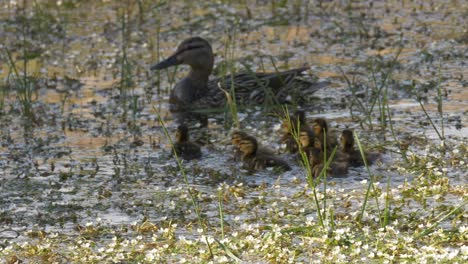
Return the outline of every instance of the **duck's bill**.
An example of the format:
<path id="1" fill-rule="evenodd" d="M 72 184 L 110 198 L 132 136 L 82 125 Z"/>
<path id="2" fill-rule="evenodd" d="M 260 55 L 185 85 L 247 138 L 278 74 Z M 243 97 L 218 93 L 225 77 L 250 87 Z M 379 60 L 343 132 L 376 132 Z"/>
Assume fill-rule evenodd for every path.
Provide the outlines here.
<path id="1" fill-rule="evenodd" d="M 158 70 L 165 69 L 172 66 L 180 64 L 180 63 L 178 60 L 176 55 L 173 55 L 171 56 L 165 60 L 162 61 L 156 64 L 152 65 L 150 69 L 153 70 Z"/>

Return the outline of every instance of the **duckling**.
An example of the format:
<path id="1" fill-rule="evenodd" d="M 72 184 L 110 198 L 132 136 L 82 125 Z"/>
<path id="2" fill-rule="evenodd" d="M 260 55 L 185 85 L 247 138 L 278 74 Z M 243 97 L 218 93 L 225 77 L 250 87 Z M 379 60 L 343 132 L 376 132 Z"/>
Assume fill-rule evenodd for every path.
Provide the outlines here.
<path id="1" fill-rule="evenodd" d="M 251 135 L 241 130 L 236 130 L 232 132 L 231 138 L 231 142 L 234 147 L 234 160 L 241 160 L 242 154 L 242 152 L 240 152 L 240 144 L 242 140 L 243 139 Z M 258 146 L 257 152 L 260 153 L 268 155 L 275 155 L 275 151 L 271 149 L 263 146 Z"/>
<path id="2" fill-rule="evenodd" d="M 309 159 L 310 155 L 310 150 L 315 147 L 313 143 L 315 139 L 314 134 L 311 129 L 302 129 L 299 134 L 299 142 L 302 150 L 306 155 Z M 303 159 L 302 158 L 299 154 L 299 159 Z"/>
<path id="3" fill-rule="evenodd" d="M 311 148 L 310 151 L 310 156 L 309 160 L 313 177 L 318 177 L 322 171 L 324 167 L 324 162 L 325 162 L 323 153 L 321 149 Z M 327 175 L 334 177 L 346 176 L 348 172 L 348 167 L 349 167 L 347 162 L 337 161 L 332 161 L 327 169 Z"/>
<path id="4" fill-rule="evenodd" d="M 322 118 L 316 118 L 312 124 L 312 128 L 316 138 L 318 139 L 318 143 L 316 139 L 315 143 L 316 147 L 320 146 L 320 148 L 324 151 L 325 149 L 323 144 L 326 143 L 327 151 L 327 153 L 331 153 L 332 149 L 336 146 L 337 146 L 337 141 L 335 136 L 333 132 L 329 130 L 328 125 L 326 120 Z"/>
<path id="5" fill-rule="evenodd" d="M 344 129 L 340 138 L 341 147 L 341 151 L 342 160 L 346 160 L 350 166 L 356 167 L 364 165 L 364 161 L 360 152 L 360 151 L 354 148 L 354 139 L 352 130 Z M 380 154 L 373 152 L 368 152 L 363 154 L 366 159 L 366 163 L 369 165 L 373 164 L 376 160 L 380 158 Z"/>
<path id="6" fill-rule="evenodd" d="M 233 145 L 234 155 L 234 160 L 237 161 L 241 160 L 242 154 L 242 153 L 240 150 L 240 146 L 242 139 L 248 136 L 250 136 L 245 132 L 240 130 L 236 130 L 232 132 L 231 137 L 231 144 Z"/>
<path id="7" fill-rule="evenodd" d="M 199 159 L 202 155 L 201 150 L 199 145 L 195 143 L 189 141 L 189 135 L 187 126 L 183 125 L 179 125 L 176 132 L 176 137 L 174 145 L 174 149 L 178 156 L 185 160 Z"/>
<path id="8" fill-rule="evenodd" d="M 247 136 L 241 140 L 239 148 L 242 153 L 242 157 L 241 158 L 244 164 L 244 167 L 250 170 L 263 169 L 267 167 L 278 167 L 284 170 L 291 170 L 290 166 L 286 162 L 274 155 L 270 155 L 266 153 L 262 153 L 258 151 L 258 143 L 256 139 L 251 136 Z"/>
<path id="9" fill-rule="evenodd" d="M 299 147 L 295 139 L 293 134 L 302 130 L 312 132 L 307 124 L 305 116 L 305 112 L 301 110 L 297 110 L 294 115 L 290 115 L 289 119 L 284 119 L 282 126 L 282 132 L 283 134 L 281 138 L 281 143 L 286 144 L 286 150 L 291 153 L 295 153 L 298 151 Z"/>

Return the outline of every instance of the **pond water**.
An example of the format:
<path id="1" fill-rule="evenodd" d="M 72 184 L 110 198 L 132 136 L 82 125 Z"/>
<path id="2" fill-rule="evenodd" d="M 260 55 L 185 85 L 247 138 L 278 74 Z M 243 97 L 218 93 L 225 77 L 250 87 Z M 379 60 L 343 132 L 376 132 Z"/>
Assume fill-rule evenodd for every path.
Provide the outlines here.
<path id="1" fill-rule="evenodd" d="M 224 219 L 233 233 L 246 229 L 241 223 L 270 226 L 272 210 L 296 212 L 299 217 L 274 218 L 274 223 L 289 226 L 302 225 L 306 219 L 317 218 L 317 208 L 303 168 L 296 161 L 294 155 L 284 154 L 279 143 L 281 119 L 258 106 L 239 111 L 241 127 L 258 138 L 261 143 L 274 149 L 294 167 L 284 174 L 271 170 L 249 173 L 231 159 L 229 112 L 210 114 L 208 142 L 202 147 L 202 160 L 182 163 L 189 185 L 171 154 L 171 147 L 159 118 L 163 119 L 171 135 L 177 126 L 168 109 L 169 91 L 189 70 L 183 65 L 174 70 L 151 72 L 149 66 L 173 53 L 182 40 L 192 36 L 200 36 L 210 41 L 216 54 L 215 75 L 220 76 L 225 65 L 231 61 L 236 71 L 246 70 L 244 64 L 257 71 L 283 70 L 309 65 L 308 77 L 331 81 L 331 85 L 315 93 L 309 104 L 303 107 L 309 121 L 319 117 L 326 118 L 336 134 L 347 127 L 355 130 L 366 147 L 382 152 L 382 161 L 369 168 L 385 193 L 387 181 L 394 196 L 405 195 L 410 197 L 403 209 L 408 215 L 426 208 L 456 207 L 466 201 L 468 116 L 467 11 L 464 1 L 276 1 L 160 1 L 130 1 L 126 4 L 110 1 L 7 1 L 0 4 L 0 59 L 0 188 L 0 238 L 8 243 L 33 241 L 26 231 L 35 230 L 77 237 L 83 234 L 79 228 L 98 223 L 111 229 L 95 239 L 98 244 L 110 241 L 115 234 L 132 237 L 132 230 L 126 228 L 147 220 L 160 226 L 180 225 L 175 233 L 191 238 L 200 235 L 194 231 L 197 219 L 188 190 L 196 194 L 202 213 L 213 226 L 219 226 L 219 189 L 224 203 Z M 318 190 L 327 189 L 334 212 L 346 219 L 360 211 L 370 177 L 365 168 L 355 168 L 344 178 L 329 178 L 317 186 Z M 410 156 L 433 158 L 434 173 L 449 181 L 449 187 L 442 195 L 429 192 L 423 200 L 404 186 L 429 173 L 417 166 L 428 167 L 423 162 L 408 164 L 403 160 L 391 129 L 402 144 L 407 144 Z M 366 112 L 375 98 L 384 98 L 374 92 L 382 85 L 386 90 L 391 121 L 387 118 L 383 129 L 377 104 L 368 117 Z M 460 213 L 457 225 L 451 217 L 440 224 L 442 228 L 466 226 L 466 213 Z M 25 72 L 31 84 L 31 102 L 27 102 L 21 83 Z M 376 211 L 375 199 L 369 199 L 370 214 Z M 445 155 L 438 134 L 443 128 Z M 297 260 L 307 260 L 312 254 L 302 253 Z M 192 132 L 196 138 L 204 129 L 195 128 Z M 438 97 L 443 110 L 442 119 L 438 108 Z M 24 107 L 29 104 L 32 110 L 28 116 Z M 421 98 L 426 114 L 416 98 Z M 258 261 L 254 254 L 246 260 Z M 426 216 L 437 213 L 428 209 Z"/>

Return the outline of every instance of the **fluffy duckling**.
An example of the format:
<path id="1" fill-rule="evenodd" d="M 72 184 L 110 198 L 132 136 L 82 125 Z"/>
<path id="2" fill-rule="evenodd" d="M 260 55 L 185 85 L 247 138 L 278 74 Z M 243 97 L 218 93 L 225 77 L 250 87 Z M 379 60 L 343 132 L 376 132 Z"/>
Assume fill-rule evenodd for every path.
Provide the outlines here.
<path id="1" fill-rule="evenodd" d="M 315 137 L 313 132 L 309 129 L 302 129 L 299 134 L 299 142 L 302 149 L 309 159 L 310 155 L 310 151 L 313 147 L 314 149 L 314 143 Z M 303 158 L 300 155 L 299 154 L 299 159 Z"/>
<path id="2" fill-rule="evenodd" d="M 187 126 L 183 125 L 181 125 L 177 128 L 175 141 L 174 145 L 174 149 L 178 156 L 185 160 L 199 159 L 202 155 L 201 150 L 199 145 L 195 143 L 189 141 L 189 135 Z"/>
<path id="3" fill-rule="evenodd" d="M 328 125 L 326 120 L 322 118 L 318 118 L 316 119 L 315 119 L 312 125 L 312 129 L 315 135 L 316 139 L 318 139 L 318 141 L 316 140 L 314 144 L 318 147 L 324 150 L 324 148 L 323 144 L 326 143 L 327 151 L 329 153 L 332 151 L 335 146 L 337 146 L 337 141 L 335 136 L 333 132 L 329 130 Z"/>
<path id="4" fill-rule="evenodd" d="M 240 150 L 240 144 L 242 140 L 243 139 L 251 135 L 241 130 L 236 130 L 232 132 L 231 139 L 231 143 L 234 147 L 234 158 L 237 162 L 237 160 L 241 160 L 242 154 Z M 260 146 L 257 147 L 257 152 L 260 153 L 268 155 L 275 155 L 275 151 L 271 149 L 266 147 Z"/>
<path id="5" fill-rule="evenodd" d="M 292 153 L 296 153 L 299 149 L 299 147 L 293 135 L 293 132 L 304 130 L 304 131 L 308 130 L 312 132 L 308 126 L 306 121 L 305 112 L 301 110 L 297 110 L 293 115 L 290 115 L 289 120 L 284 118 L 282 126 L 282 132 L 283 134 L 281 140 L 281 144 L 286 144 L 286 148 L 288 152 Z"/>
<path id="6" fill-rule="evenodd" d="M 240 130 L 236 130 L 232 132 L 231 137 L 231 144 L 233 145 L 234 155 L 234 160 L 237 161 L 241 160 L 242 153 L 240 150 L 240 144 L 243 138 L 247 137 L 249 135 L 245 132 Z"/>
<path id="7" fill-rule="evenodd" d="M 240 143 L 239 148 L 242 154 L 241 158 L 243 162 L 245 168 L 250 170 L 263 169 L 267 167 L 278 167 L 284 170 L 291 170 L 290 166 L 286 162 L 274 155 L 258 151 L 258 143 L 256 139 L 251 136 L 247 136 L 242 139 Z"/>
<path id="8" fill-rule="evenodd" d="M 313 177 L 318 177 L 322 171 L 324 167 L 324 161 L 325 163 L 324 156 L 322 150 L 315 148 L 310 148 L 310 155 L 309 160 Z M 347 175 L 348 171 L 348 163 L 340 161 L 334 161 L 329 164 L 327 171 L 327 176 L 338 177 L 342 177 Z"/>
<path id="9" fill-rule="evenodd" d="M 350 166 L 356 167 L 364 165 L 364 161 L 361 154 L 359 150 L 354 148 L 354 139 L 352 130 L 344 129 L 340 138 L 341 148 L 341 154 L 342 160 L 346 160 Z M 367 164 L 370 165 L 378 159 L 380 158 L 380 153 L 369 152 L 364 154 Z"/>

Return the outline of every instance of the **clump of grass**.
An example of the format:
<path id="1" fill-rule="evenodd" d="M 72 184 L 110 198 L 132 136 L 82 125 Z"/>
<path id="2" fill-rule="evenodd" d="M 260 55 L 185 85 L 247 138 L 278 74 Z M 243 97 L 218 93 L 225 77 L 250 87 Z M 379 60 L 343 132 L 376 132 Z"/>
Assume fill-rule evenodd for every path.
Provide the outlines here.
<path id="1" fill-rule="evenodd" d="M 312 190 L 314 198 L 314 202 L 316 206 L 317 210 L 317 215 L 319 223 L 323 228 L 325 226 L 324 219 L 322 213 L 322 209 L 325 209 L 320 206 L 318 195 L 316 189 L 317 185 L 317 181 L 314 180 L 314 175 L 312 175 L 312 169 L 310 165 L 309 159 L 307 155 L 301 147 L 298 148 L 302 164 L 305 170 L 306 175 L 306 179 L 309 187 Z M 301 146 L 299 137 L 300 131 L 300 126 L 305 124 L 300 124 L 298 119 L 297 124 L 293 124 L 287 107 L 283 107 L 283 113 L 289 128 L 289 132 L 293 137 L 297 145 Z M 319 179 L 324 174 L 326 170 L 321 172 Z M 328 162 L 324 168 L 328 168 Z M 326 185 L 325 187 L 325 193 L 326 193 Z M 326 199 L 326 195 L 325 195 L 324 199 Z"/>
<path id="2" fill-rule="evenodd" d="M 347 84 L 352 94 L 350 102 L 350 112 L 353 117 L 356 117 L 362 126 L 366 125 L 371 131 L 374 130 L 373 116 L 377 106 L 378 108 L 380 127 L 381 131 L 385 132 L 388 122 L 386 109 L 388 108 L 388 81 L 391 80 L 391 77 L 395 68 L 398 64 L 398 59 L 403 48 L 401 46 L 395 55 L 387 65 L 380 65 L 386 63 L 382 62 L 378 63 L 375 59 L 371 59 L 368 65 L 372 74 L 368 79 L 371 84 L 364 83 L 360 84 L 356 83 L 354 79 L 351 81 L 340 67 L 341 73 Z M 367 102 L 361 99 L 360 91 L 362 86 L 365 88 L 364 92 L 368 100 Z M 354 113 L 354 108 L 357 108 L 359 112 L 363 114 L 364 118 L 356 116 Z M 380 69 L 379 74 L 375 71 Z M 379 80 L 377 76 L 382 76 Z"/>
<path id="3" fill-rule="evenodd" d="M 400 154 L 406 161 L 406 147 L 403 146 L 396 135 L 395 130 L 393 126 L 391 109 L 389 103 L 388 96 L 389 80 L 390 82 L 394 70 L 398 64 L 398 59 L 404 47 L 400 46 L 395 55 L 388 63 L 382 62 L 377 64 L 376 60 L 370 60 L 369 66 L 372 75 L 368 78 L 371 84 L 357 84 L 354 79 L 350 80 L 340 68 L 342 74 L 352 94 L 350 101 L 350 112 L 352 117 L 357 118 L 363 128 L 366 126 L 372 131 L 374 130 L 373 117 L 375 112 L 378 112 L 379 116 L 380 131 L 383 135 L 386 133 L 388 126 L 389 128 L 393 139 L 399 149 Z M 364 93 L 367 98 L 368 96 L 368 102 L 361 99 L 362 95 L 358 93 L 363 85 L 365 89 Z M 364 117 L 359 117 L 355 115 L 354 108 L 357 108 L 358 110 Z"/>
<path id="4" fill-rule="evenodd" d="M 122 40 L 120 54 L 121 52 L 120 63 L 120 72 L 119 95 L 120 102 L 123 110 L 122 117 L 122 121 L 127 121 L 129 111 L 131 111 L 131 117 L 129 121 L 129 129 L 136 141 L 141 129 L 137 124 L 137 115 L 142 107 L 140 104 L 143 103 L 139 100 L 139 96 L 135 92 L 135 88 L 136 84 L 133 76 L 134 74 L 134 63 L 130 60 L 128 52 L 128 47 L 131 40 L 128 25 L 129 18 L 131 14 L 131 7 L 127 6 L 127 7 L 120 9 L 121 29 L 121 36 Z"/>
<path id="5" fill-rule="evenodd" d="M 5 84 L 0 84 L 0 115 L 2 115 L 5 111 L 5 103 L 6 99 L 9 94 L 9 90 L 7 85 Z"/>
<path id="6" fill-rule="evenodd" d="M 120 16 L 121 22 L 121 33 L 122 40 L 121 47 L 120 70 L 120 76 L 119 91 L 120 99 L 123 109 L 123 120 L 126 120 L 128 108 L 127 104 L 128 96 L 128 91 L 133 87 L 134 83 L 132 77 L 132 66 L 128 58 L 127 51 L 128 44 L 129 40 L 129 35 L 127 27 L 128 14 L 126 9 L 122 10 Z"/>
<path id="7" fill-rule="evenodd" d="M 224 119 L 227 120 L 231 120 L 232 124 L 237 128 L 240 128 L 240 125 L 238 115 L 238 108 L 236 98 L 235 68 L 234 61 L 234 56 L 236 48 L 234 39 L 236 38 L 236 31 L 234 25 L 234 29 L 229 33 L 224 44 L 224 56 L 226 59 L 226 64 L 222 67 L 220 75 L 221 75 L 221 81 L 225 83 L 218 82 L 218 88 L 224 92 L 226 99 L 227 107 L 227 111 L 230 115 L 230 119 Z M 229 78 L 229 82 L 224 82 L 225 75 L 230 75 L 226 78 Z M 227 128 L 231 126 L 227 121 L 224 126 Z M 226 83 L 230 85 L 230 87 L 223 87 Z"/>
<path id="8" fill-rule="evenodd" d="M 8 48 L 5 47 L 6 56 L 8 60 L 8 64 L 10 71 L 13 75 L 14 84 L 17 90 L 16 94 L 21 106 L 22 111 L 22 115 L 25 119 L 24 126 L 26 130 L 32 129 L 33 122 L 35 118 L 33 107 L 34 83 L 29 79 L 27 70 L 28 64 L 28 58 L 25 56 L 23 59 L 23 72 L 20 74 L 15 62 Z M 23 53 L 26 53 L 25 49 Z"/>
<path id="9" fill-rule="evenodd" d="M 158 115 L 158 119 L 162 126 L 164 133 L 166 137 L 169 141 L 171 146 L 172 146 L 173 154 L 177 163 L 179 169 L 183 177 L 184 182 L 186 186 L 186 189 L 191 199 L 192 204 L 197 218 L 198 223 L 200 227 L 203 231 L 205 241 L 208 248 L 211 256 L 213 256 L 213 252 L 212 249 L 211 244 L 208 240 L 208 233 L 206 225 L 203 222 L 200 204 L 198 200 L 196 195 L 190 187 L 187 174 L 180 158 L 179 158 L 172 139 L 166 127 L 164 120 Z"/>
<path id="10" fill-rule="evenodd" d="M 150 38 L 149 49 L 151 52 L 151 61 L 156 62 L 160 61 L 161 56 L 160 51 L 160 23 L 159 18 L 156 22 L 155 28 L 155 38 L 156 40 L 154 44 L 153 38 Z M 150 72 L 147 74 L 155 74 L 156 76 L 156 90 L 158 97 L 161 93 L 161 71 L 157 71 L 155 72 Z M 147 98 L 147 102 L 150 103 L 152 98 L 153 92 L 153 88 L 151 83 L 150 86 L 145 91 Z"/>
<path id="11" fill-rule="evenodd" d="M 424 106 L 422 97 L 418 94 L 413 82 L 412 86 L 412 91 L 416 94 L 416 98 L 427 119 L 428 119 L 432 127 L 438 136 L 444 146 L 445 146 L 444 120 L 443 103 L 443 95 L 441 85 L 441 64 L 439 64 L 438 71 L 438 77 L 436 86 L 437 90 L 436 103 L 437 101 L 437 112 L 439 116 L 441 125 L 439 130 L 431 117 Z"/>
<path id="12" fill-rule="evenodd" d="M 375 195 L 377 193 L 376 188 L 374 182 L 375 182 L 375 178 L 373 174 L 372 174 L 370 170 L 369 165 L 367 162 L 366 154 L 365 150 L 360 141 L 358 136 L 354 131 L 354 137 L 359 149 L 362 158 L 364 162 L 364 165 L 369 176 L 369 183 L 366 192 L 365 197 L 358 220 L 360 222 L 363 220 L 364 214 L 369 197 L 371 189 L 374 193 L 375 201 L 378 215 L 381 227 L 385 226 L 383 221 L 378 199 L 377 195 Z M 386 204 L 386 211 L 388 211 L 390 204 Z"/>

